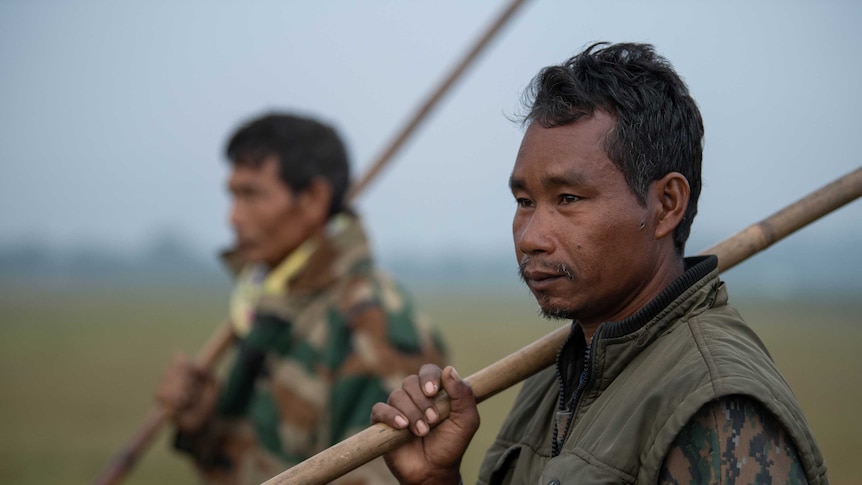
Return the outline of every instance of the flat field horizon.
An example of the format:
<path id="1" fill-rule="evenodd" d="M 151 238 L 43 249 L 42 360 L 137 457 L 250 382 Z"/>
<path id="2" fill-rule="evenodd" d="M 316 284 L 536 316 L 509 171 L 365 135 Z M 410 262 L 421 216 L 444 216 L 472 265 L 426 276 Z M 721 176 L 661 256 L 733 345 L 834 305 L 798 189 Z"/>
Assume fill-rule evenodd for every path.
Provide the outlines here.
<path id="1" fill-rule="evenodd" d="M 126 285 L 91 285 L 38 290 L 8 282 L 0 284 L 0 423 L 6 438 L 0 442 L 0 482 L 22 485 L 50 483 L 89 484 L 139 427 L 153 405 L 154 388 L 174 352 L 195 353 L 226 316 L 227 291 L 226 287 Z M 765 342 L 777 364 L 798 397 L 822 449 L 833 483 L 861 483 L 855 465 L 862 451 L 862 418 L 857 411 L 862 395 L 858 377 L 862 374 L 862 298 L 815 298 L 767 299 L 735 295 L 731 286 L 731 301 Z M 415 286 L 414 294 L 421 308 L 436 322 L 447 342 L 452 362 L 465 377 L 557 328 L 561 323 L 541 319 L 528 292 L 449 291 Z M 166 428 L 141 458 L 125 483 L 130 485 L 197 484 L 188 462 L 171 451 L 168 441 L 171 434 Z M 517 388 L 512 388 L 480 404 L 482 424 L 465 457 L 462 470 L 465 483 L 474 483 L 483 456 L 513 401 Z"/>

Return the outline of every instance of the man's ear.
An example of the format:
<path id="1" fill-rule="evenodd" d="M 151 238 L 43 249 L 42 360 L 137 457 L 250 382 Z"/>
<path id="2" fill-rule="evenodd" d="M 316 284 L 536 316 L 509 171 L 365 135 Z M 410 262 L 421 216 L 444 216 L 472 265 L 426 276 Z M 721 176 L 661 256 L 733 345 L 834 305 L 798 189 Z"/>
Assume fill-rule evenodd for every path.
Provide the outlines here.
<path id="1" fill-rule="evenodd" d="M 332 197 L 332 187 L 328 180 L 323 177 L 315 177 L 302 191 L 299 195 L 299 201 L 305 220 L 312 226 L 324 226 L 328 218 Z"/>
<path id="2" fill-rule="evenodd" d="M 690 198 L 690 187 L 686 178 L 678 172 L 670 172 L 661 179 L 653 183 L 653 194 L 657 198 L 655 236 L 657 240 L 672 234 L 684 216 Z"/>

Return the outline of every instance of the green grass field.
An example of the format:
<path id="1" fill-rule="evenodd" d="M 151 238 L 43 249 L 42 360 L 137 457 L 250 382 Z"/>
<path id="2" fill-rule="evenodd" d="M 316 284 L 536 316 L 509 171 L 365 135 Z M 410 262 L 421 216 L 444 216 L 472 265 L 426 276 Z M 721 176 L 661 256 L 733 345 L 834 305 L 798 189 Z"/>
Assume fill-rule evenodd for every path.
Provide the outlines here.
<path id="1" fill-rule="evenodd" d="M 91 483 L 105 464 L 138 427 L 151 407 L 153 390 L 172 352 L 195 352 L 225 314 L 226 298 L 222 291 L 104 289 L 86 288 L 38 294 L 8 285 L 0 288 L 0 430 L 0 484 Z M 862 416 L 857 411 L 862 395 L 860 388 L 862 336 L 862 301 L 736 302 L 739 309 L 765 341 L 800 400 L 824 452 L 834 483 L 861 483 L 854 462 L 862 453 Z M 418 296 L 424 310 L 434 318 L 446 336 L 456 366 L 465 377 L 555 328 L 553 324 L 537 317 L 530 296 L 436 295 L 424 292 Z M 125 484 L 191 484 L 196 482 L 186 462 L 169 452 L 168 433 L 162 433 Z M 512 389 L 480 405 L 483 424 L 464 460 L 465 483 L 473 482 L 483 453 L 515 397 Z"/>

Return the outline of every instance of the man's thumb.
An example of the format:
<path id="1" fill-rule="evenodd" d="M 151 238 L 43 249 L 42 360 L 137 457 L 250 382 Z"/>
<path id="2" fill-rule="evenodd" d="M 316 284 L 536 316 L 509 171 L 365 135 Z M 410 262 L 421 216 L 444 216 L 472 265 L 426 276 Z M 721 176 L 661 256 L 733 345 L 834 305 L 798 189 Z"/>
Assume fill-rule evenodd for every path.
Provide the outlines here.
<path id="1" fill-rule="evenodd" d="M 451 405 L 451 412 L 454 413 L 464 412 L 476 407 L 476 400 L 470 385 L 460 377 L 455 368 L 451 366 L 447 366 L 443 372 L 442 379 L 444 387 L 450 399 Z"/>

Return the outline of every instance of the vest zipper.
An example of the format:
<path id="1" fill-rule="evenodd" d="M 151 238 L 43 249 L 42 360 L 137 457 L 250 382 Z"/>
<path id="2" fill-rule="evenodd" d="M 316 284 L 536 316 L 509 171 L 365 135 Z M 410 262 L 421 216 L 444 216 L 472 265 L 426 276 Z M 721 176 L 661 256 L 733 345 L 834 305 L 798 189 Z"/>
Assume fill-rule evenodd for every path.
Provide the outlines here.
<path id="1" fill-rule="evenodd" d="M 557 377 L 560 383 L 560 389 L 558 410 L 555 415 L 553 441 L 552 444 L 552 457 L 556 457 L 561 453 L 562 447 L 571 429 L 575 411 L 580 397 L 590 378 L 591 372 L 591 347 L 601 328 L 599 328 L 586 346 L 585 352 L 583 369 L 579 377 L 578 384 L 568 404 L 565 401 L 565 392 L 566 386 L 561 374 L 559 365 L 557 369 Z M 571 338 L 571 334 L 562 348 L 562 350 Z M 559 434 L 560 428 L 564 430 L 561 436 Z"/>

